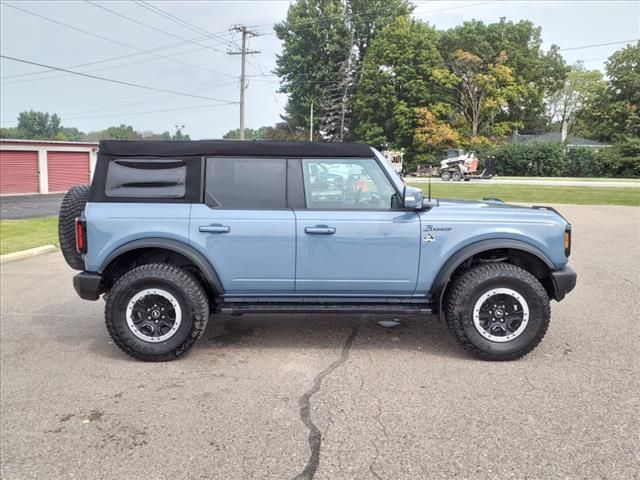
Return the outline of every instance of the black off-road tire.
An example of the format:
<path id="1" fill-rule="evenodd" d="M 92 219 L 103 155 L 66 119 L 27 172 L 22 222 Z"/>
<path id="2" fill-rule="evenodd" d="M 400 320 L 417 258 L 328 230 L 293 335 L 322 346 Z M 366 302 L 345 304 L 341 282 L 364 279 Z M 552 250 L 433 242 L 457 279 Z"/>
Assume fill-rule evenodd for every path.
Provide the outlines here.
<path id="1" fill-rule="evenodd" d="M 452 181 L 461 181 L 463 178 L 462 172 L 454 171 L 451 176 Z"/>
<path id="2" fill-rule="evenodd" d="M 65 260 L 70 267 L 76 270 L 84 270 L 84 261 L 80 253 L 76 250 L 75 229 L 75 219 L 81 216 L 83 212 L 89 196 L 89 185 L 77 185 L 70 188 L 65 195 L 62 201 L 59 213 L 58 231 L 60 247 Z"/>
<path id="3" fill-rule="evenodd" d="M 146 264 L 131 270 L 118 279 L 106 299 L 105 316 L 106 326 L 111 337 L 117 346 L 127 354 L 134 358 L 146 361 L 167 361 L 176 359 L 189 351 L 203 334 L 207 325 L 209 313 L 209 304 L 207 296 L 201 284 L 190 274 L 178 267 L 168 264 Z M 182 320 L 176 332 L 164 342 L 151 342 L 138 338 L 127 324 L 126 310 L 131 299 L 139 292 L 151 288 L 164 289 L 176 298 L 182 313 Z"/>
<path id="4" fill-rule="evenodd" d="M 538 279 L 525 270 L 512 264 L 494 263 L 475 267 L 464 273 L 454 280 L 447 290 L 444 307 L 446 320 L 449 330 L 466 351 L 483 360 L 502 361 L 513 360 L 523 357 L 534 349 L 540 342 L 546 333 L 550 320 L 550 308 L 548 295 Z M 473 309 L 476 302 L 484 293 L 495 288 L 509 288 L 521 295 L 529 306 L 529 320 L 523 332 L 514 339 L 501 343 L 492 341 L 482 336 L 473 323 Z"/>
<path id="5" fill-rule="evenodd" d="M 442 173 L 441 171 L 440 177 L 442 181 L 447 181 L 451 180 L 451 173 L 447 171 L 443 171 Z"/>

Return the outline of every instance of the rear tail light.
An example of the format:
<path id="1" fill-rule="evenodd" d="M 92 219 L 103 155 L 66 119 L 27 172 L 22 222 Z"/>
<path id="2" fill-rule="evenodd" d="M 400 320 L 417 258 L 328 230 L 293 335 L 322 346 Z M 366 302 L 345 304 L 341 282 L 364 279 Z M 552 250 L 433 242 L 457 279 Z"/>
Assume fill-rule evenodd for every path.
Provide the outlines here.
<path id="1" fill-rule="evenodd" d="M 76 249 L 79 253 L 83 254 L 87 253 L 87 238 L 86 221 L 81 218 L 75 218 L 75 231 Z"/>
<path id="2" fill-rule="evenodd" d="M 565 229 L 564 238 L 564 244 L 565 256 L 569 258 L 571 251 L 571 240 L 572 242 L 571 233 L 571 225 L 567 225 Z"/>

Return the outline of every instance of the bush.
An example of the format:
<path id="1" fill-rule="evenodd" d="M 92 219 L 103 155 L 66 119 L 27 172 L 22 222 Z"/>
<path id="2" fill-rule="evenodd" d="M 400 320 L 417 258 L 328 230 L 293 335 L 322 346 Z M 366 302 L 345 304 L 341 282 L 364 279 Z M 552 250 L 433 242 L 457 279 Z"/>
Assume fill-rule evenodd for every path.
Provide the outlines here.
<path id="1" fill-rule="evenodd" d="M 565 153 L 565 163 L 564 176 L 573 177 L 596 177 L 601 176 L 600 159 L 600 152 L 592 148 L 579 147 L 568 149 Z"/>
<path id="2" fill-rule="evenodd" d="M 560 176 L 564 175 L 565 157 L 564 147 L 558 143 L 534 143 L 530 144 L 507 144 L 500 146 L 495 149 L 493 154 L 496 158 L 496 169 L 498 175 L 507 176 Z"/>
<path id="3" fill-rule="evenodd" d="M 640 139 L 633 138 L 629 138 L 611 147 L 605 148 L 598 152 L 598 164 L 599 176 L 608 177 L 627 177 L 640 178 Z"/>
<path id="4" fill-rule="evenodd" d="M 479 171 L 483 170 L 485 161 L 488 156 L 495 156 L 497 174 L 501 176 L 600 177 L 640 178 L 640 139 L 629 138 L 613 146 L 597 149 L 582 147 L 567 148 L 559 143 L 540 142 L 527 144 L 506 144 L 491 146 L 482 145 L 467 151 L 473 151 L 480 160 Z M 445 155 L 430 161 L 422 160 L 426 164 L 431 163 L 436 167 Z M 415 171 L 416 165 L 411 165 L 406 171 Z"/>

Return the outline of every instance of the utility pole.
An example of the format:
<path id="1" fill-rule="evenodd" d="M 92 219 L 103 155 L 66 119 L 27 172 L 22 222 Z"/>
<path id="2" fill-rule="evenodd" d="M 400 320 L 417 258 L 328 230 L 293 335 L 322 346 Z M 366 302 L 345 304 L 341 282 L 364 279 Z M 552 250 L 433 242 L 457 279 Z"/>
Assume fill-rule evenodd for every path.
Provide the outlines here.
<path id="1" fill-rule="evenodd" d="M 314 112 L 313 107 L 314 109 L 314 105 L 313 101 L 311 101 L 310 112 L 310 124 L 309 137 L 309 141 L 313 141 L 313 118 Z"/>
<path id="2" fill-rule="evenodd" d="M 245 69 L 246 57 L 247 54 L 256 54 L 261 52 L 255 50 L 249 51 L 246 49 L 247 37 L 257 36 L 257 34 L 249 29 L 245 26 L 236 25 L 230 30 L 240 32 L 242 36 L 241 51 L 232 51 L 226 52 L 230 55 L 241 55 L 241 65 L 240 88 L 240 140 L 244 140 L 244 111 L 245 101 L 246 79 Z"/>

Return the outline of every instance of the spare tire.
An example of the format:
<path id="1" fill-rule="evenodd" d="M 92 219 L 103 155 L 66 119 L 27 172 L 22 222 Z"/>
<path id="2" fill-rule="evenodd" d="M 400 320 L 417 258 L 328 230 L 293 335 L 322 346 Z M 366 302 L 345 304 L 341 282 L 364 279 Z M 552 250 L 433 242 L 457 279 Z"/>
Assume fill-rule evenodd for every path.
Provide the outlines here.
<path id="1" fill-rule="evenodd" d="M 58 229 L 60 246 L 61 250 L 66 261 L 70 267 L 76 270 L 84 270 L 84 261 L 80 253 L 76 250 L 75 231 L 75 219 L 81 216 L 83 212 L 88 199 L 89 189 L 89 185 L 77 185 L 70 188 L 64 197 L 60 208 Z"/>

